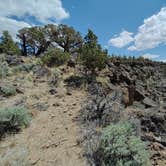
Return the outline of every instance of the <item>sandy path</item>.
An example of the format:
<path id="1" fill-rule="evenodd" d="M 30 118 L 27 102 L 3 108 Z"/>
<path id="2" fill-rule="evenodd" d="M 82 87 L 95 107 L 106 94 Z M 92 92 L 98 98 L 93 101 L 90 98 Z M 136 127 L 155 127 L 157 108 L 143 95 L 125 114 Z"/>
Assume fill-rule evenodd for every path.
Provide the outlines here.
<path id="1" fill-rule="evenodd" d="M 83 99 L 85 96 L 84 92 L 73 91 L 71 96 L 69 95 L 57 95 L 55 96 L 46 94 L 46 84 L 44 83 L 39 85 L 35 88 L 31 88 L 23 95 L 27 95 L 26 96 L 39 93 L 43 95 L 40 101 L 44 101 L 47 100 L 49 107 L 46 111 L 38 113 L 34 119 L 33 119 L 29 128 L 25 129 L 20 133 L 14 136 L 10 136 L 0 143 L 0 155 L 4 161 L 2 159 L 0 164 L 6 165 L 8 164 L 13 166 L 18 164 L 17 159 L 23 165 L 49 166 L 86 166 L 85 160 L 82 156 L 81 149 L 77 144 L 77 140 L 79 132 L 79 128 L 74 120 L 78 115 Z M 10 158 L 10 162 L 4 163 L 9 158 Z M 22 160 L 19 158 L 23 158 Z"/>

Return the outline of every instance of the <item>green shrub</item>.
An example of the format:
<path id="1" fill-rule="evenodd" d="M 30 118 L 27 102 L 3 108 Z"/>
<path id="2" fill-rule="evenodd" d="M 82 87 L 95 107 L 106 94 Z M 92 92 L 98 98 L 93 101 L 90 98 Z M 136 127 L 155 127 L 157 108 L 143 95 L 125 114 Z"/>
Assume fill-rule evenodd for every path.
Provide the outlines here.
<path id="1" fill-rule="evenodd" d="M 8 74 L 9 70 L 9 67 L 7 63 L 8 62 L 3 62 L 1 63 L 0 61 L 0 78 L 6 78 L 4 77 L 8 76 L 9 72 Z"/>
<path id="2" fill-rule="evenodd" d="M 42 66 L 43 64 L 42 60 L 40 59 L 42 58 L 38 58 L 36 57 L 33 62 L 35 65 L 39 65 Z"/>
<path id="3" fill-rule="evenodd" d="M 80 56 L 80 58 L 84 67 L 94 73 L 96 69 L 99 70 L 103 70 L 101 69 L 105 68 L 106 64 L 107 56 L 106 52 L 99 50 L 101 49 L 96 48 L 92 48 L 88 46 L 85 45 L 82 50 L 82 52 Z"/>
<path id="4" fill-rule="evenodd" d="M 10 96 L 14 96 L 16 94 L 16 90 L 15 87 L 11 86 L 12 85 L 8 85 L 6 86 L 2 86 L 0 89 L 0 94 L 1 94 L 6 97 Z"/>
<path id="5" fill-rule="evenodd" d="M 85 42 L 83 46 L 80 51 L 80 59 L 86 70 L 88 70 L 92 72 L 93 73 L 95 73 L 95 70 L 102 70 L 104 67 L 105 69 L 107 58 L 108 60 L 107 51 L 102 49 L 100 45 L 98 43 L 97 36 L 91 31 L 93 30 L 88 30 L 88 34 L 85 37 Z"/>
<path id="6" fill-rule="evenodd" d="M 105 127 L 111 123 L 113 123 L 118 122 L 121 118 L 122 111 L 123 109 L 123 105 L 119 102 L 121 98 L 121 92 L 116 90 L 112 91 L 106 85 L 105 88 L 102 84 L 98 83 L 93 83 L 88 86 L 88 90 L 90 94 L 82 108 L 80 112 L 82 121 L 86 123 L 95 123 L 97 127 L 98 126 Z"/>
<path id="7" fill-rule="evenodd" d="M 65 64 L 70 58 L 70 54 L 66 52 L 64 52 L 61 50 L 57 48 L 53 48 L 51 49 L 50 49 L 45 53 L 41 59 L 43 63 L 44 64 L 48 66 L 59 66 Z"/>
<path id="8" fill-rule="evenodd" d="M 29 113 L 28 114 L 28 110 L 23 107 L 12 107 L 10 108 L 0 109 L 0 137 L 1 137 L 6 133 L 16 132 L 23 128 L 23 127 L 27 127 L 30 123 L 31 117 Z"/>
<path id="9" fill-rule="evenodd" d="M 54 68 L 51 72 L 51 76 L 49 80 L 48 81 L 49 85 L 57 86 L 59 83 L 61 79 L 60 75 L 61 75 L 60 71 L 59 70 L 55 68 L 55 70 Z"/>
<path id="10" fill-rule="evenodd" d="M 23 64 L 13 67 L 12 70 L 13 73 L 25 72 L 29 72 L 33 69 L 34 65 L 35 64 L 29 63 L 27 64 Z"/>
<path id="11" fill-rule="evenodd" d="M 25 145 L 20 145 L 22 146 L 16 146 L 12 147 L 14 146 L 5 149 L 5 153 L 3 152 L 1 153 L 0 158 L 0 165 L 3 166 L 28 166 L 33 164 L 30 164 L 30 162 L 27 157 L 29 153 L 28 148 L 25 147 Z"/>
<path id="12" fill-rule="evenodd" d="M 134 129 L 130 123 L 124 122 L 118 122 L 120 123 L 110 125 L 107 127 L 103 129 L 101 138 L 98 150 L 96 154 L 98 161 L 99 165 L 104 166 L 148 166 L 149 164 L 149 155 L 147 151 L 145 149 L 145 145 L 140 139 L 135 136 L 133 136 L 133 133 Z"/>
<path id="13" fill-rule="evenodd" d="M 6 59 L 6 54 L 0 54 L 0 63 L 4 62 Z"/>
<path id="14" fill-rule="evenodd" d="M 8 54 L 12 54 L 12 55 L 14 54 L 19 55 L 20 53 L 19 47 L 18 47 L 17 43 L 14 42 L 11 35 L 10 35 L 8 31 L 3 31 L 3 33 L 1 39 L 2 40 L 0 44 L 0 48 L 1 52 Z"/>

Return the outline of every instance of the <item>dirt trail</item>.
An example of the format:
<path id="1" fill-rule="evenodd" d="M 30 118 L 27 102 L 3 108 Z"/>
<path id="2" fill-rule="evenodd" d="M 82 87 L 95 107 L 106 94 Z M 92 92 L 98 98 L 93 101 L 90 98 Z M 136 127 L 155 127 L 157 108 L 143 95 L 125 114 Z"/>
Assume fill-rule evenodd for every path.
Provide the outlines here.
<path id="1" fill-rule="evenodd" d="M 82 101 L 85 96 L 84 92 L 80 91 L 73 91 L 71 95 L 63 94 L 63 90 L 59 88 L 59 93 L 61 90 L 61 94 L 51 95 L 48 94 L 48 87 L 46 83 L 40 83 L 36 86 L 32 85 L 27 86 L 24 95 L 18 95 L 14 98 L 9 99 L 8 103 L 13 104 L 12 102 L 22 98 L 25 96 L 27 97 L 27 102 L 32 105 L 34 101 L 32 98 L 33 95 L 37 95 L 41 97 L 38 102 L 46 102 L 49 106 L 47 111 L 38 112 L 36 116 L 33 119 L 30 126 L 26 129 L 25 129 L 20 133 L 13 136 L 7 137 L 4 141 L 0 142 L 0 153 L 1 159 L 0 164 L 14 166 L 19 164 L 19 166 L 25 165 L 48 166 L 85 166 L 86 164 L 85 160 L 82 156 L 81 148 L 77 144 L 77 140 L 79 132 L 79 127 L 74 120 L 78 115 Z M 6 103 L 1 103 L 2 107 Z"/>

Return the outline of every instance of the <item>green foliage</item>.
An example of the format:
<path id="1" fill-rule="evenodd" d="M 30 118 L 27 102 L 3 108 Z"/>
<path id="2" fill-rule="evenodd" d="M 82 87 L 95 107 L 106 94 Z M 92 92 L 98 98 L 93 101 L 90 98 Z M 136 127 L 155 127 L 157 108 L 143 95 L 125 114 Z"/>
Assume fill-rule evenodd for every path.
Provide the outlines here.
<path id="1" fill-rule="evenodd" d="M 44 28 L 43 27 L 35 26 L 36 27 L 25 28 L 21 29 L 18 34 L 18 37 L 21 41 L 23 49 L 24 54 L 31 54 L 37 56 L 44 52 L 48 47 L 50 43 L 47 39 L 44 32 Z"/>
<path id="2" fill-rule="evenodd" d="M 1 137 L 6 133 L 14 132 L 18 131 L 23 127 L 27 127 L 30 123 L 31 117 L 29 113 L 28 114 L 28 110 L 23 107 L 12 107 L 10 108 L 0 109 L 0 137 Z"/>
<path id="3" fill-rule="evenodd" d="M 89 70 L 94 74 L 96 69 L 100 70 L 104 68 L 106 64 L 107 58 L 107 52 L 106 50 L 102 50 L 101 46 L 97 43 L 97 37 L 90 29 L 85 37 L 85 43 L 82 48 L 81 50 L 80 59 L 85 67 L 85 68 Z"/>
<path id="4" fill-rule="evenodd" d="M 8 31 L 4 31 L 2 37 L 2 42 L 0 44 L 0 49 L 2 53 L 10 54 L 14 55 L 13 54 L 19 55 L 20 53 L 20 51 L 17 44 L 14 42 L 11 36 Z"/>
<path id="5" fill-rule="evenodd" d="M 56 42 L 59 46 L 63 48 L 65 52 L 72 53 L 77 52 L 82 45 L 83 41 L 81 36 L 79 32 L 75 31 L 75 29 L 71 27 L 69 27 L 66 25 L 61 24 L 57 26 L 56 30 L 52 35 L 52 41 Z"/>
<path id="6" fill-rule="evenodd" d="M 8 76 L 9 72 L 9 67 L 7 63 L 8 62 L 0 62 L 0 80 L 2 78 L 6 78 L 4 77 Z"/>
<path id="7" fill-rule="evenodd" d="M 14 87 L 10 85 L 4 85 L 6 86 L 2 86 L 0 89 L 0 94 L 1 94 L 6 97 L 10 96 L 14 96 L 16 94 L 16 90 L 15 87 Z"/>
<path id="8" fill-rule="evenodd" d="M 42 58 L 35 58 L 33 62 L 35 64 L 33 65 L 38 65 L 42 66 L 43 64 L 42 60 L 40 59 Z"/>
<path id="9" fill-rule="evenodd" d="M 127 56 L 123 55 L 125 56 L 117 55 L 113 55 L 109 57 L 109 60 L 111 60 L 111 62 L 115 63 L 134 64 L 147 63 L 151 63 L 152 61 L 152 60 L 142 57 L 143 56 L 137 57 L 131 56 Z"/>
<path id="10" fill-rule="evenodd" d="M 22 54 L 26 56 L 29 54 L 38 56 L 39 55 L 45 52 L 50 46 L 54 46 L 55 43 L 58 45 L 54 47 L 56 47 L 58 46 L 64 49 L 64 52 L 73 53 L 78 51 L 82 44 L 82 38 L 79 32 L 75 31 L 74 28 L 70 27 L 69 27 L 66 25 L 61 24 L 57 26 L 58 25 L 55 25 L 49 24 L 42 27 L 43 26 L 37 26 L 28 28 L 24 28 L 20 30 L 19 29 L 18 35 L 17 35 L 20 40 L 20 41 L 22 48 Z"/>
<path id="11" fill-rule="evenodd" d="M 103 129 L 100 144 L 98 150 L 98 155 L 99 163 L 103 166 L 148 166 L 149 164 L 149 155 L 147 151 L 145 149 L 145 144 L 138 137 L 134 136 L 133 137 L 133 133 L 134 129 L 130 123 L 126 122 L 120 122 L 116 124 L 112 124 L 107 127 Z"/>
<path id="12" fill-rule="evenodd" d="M 6 60 L 5 56 L 7 55 L 3 54 L 0 54 L 0 80 L 2 78 L 6 78 L 4 77 L 8 76 L 9 72 L 9 68 L 8 63 L 4 60 Z"/>
<path id="13" fill-rule="evenodd" d="M 65 64 L 70 58 L 70 54 L 66 52 L 64 52 L 61 50 L 57 48 L 51 48 L 53 49 L 49 49 L 44 55 L 41 59 L 43 63 L 44 64 L 48 66 L 59 66 Z"/>
<path id="14" fill-rule="evenodd" d="M 92 46 L 97 46 L 98 41 L 98 37 L 94 34 L 92 30 L 90 30 L 89 28 L 88 33 L 85 37 L 86 38 L 84 38 L 86 43 Z"/>
<path id="15" fill-rule="evenodd" d="M 12 72 L 14 73 L 23 72 L 29 72 L 33 69 L 34 65 L 35 64 L 30 63 L 26 63 L 28 64 L 21 64 L 12 68 Z"/>

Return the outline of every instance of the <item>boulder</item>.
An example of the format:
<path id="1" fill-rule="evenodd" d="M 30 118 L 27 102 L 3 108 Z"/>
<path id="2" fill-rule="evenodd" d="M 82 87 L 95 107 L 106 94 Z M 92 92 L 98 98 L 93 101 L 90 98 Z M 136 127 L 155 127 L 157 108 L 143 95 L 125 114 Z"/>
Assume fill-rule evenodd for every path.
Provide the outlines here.
<path id="1" fill-rule="evenodd" d="M 128 85 L 130 85 L 134 82 L 133 81 L 128 72 L 124 71 L 119 75 L 119 80 L 120 82 L 124 82 Z"/>

